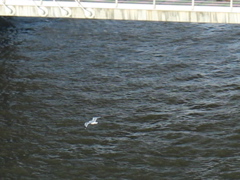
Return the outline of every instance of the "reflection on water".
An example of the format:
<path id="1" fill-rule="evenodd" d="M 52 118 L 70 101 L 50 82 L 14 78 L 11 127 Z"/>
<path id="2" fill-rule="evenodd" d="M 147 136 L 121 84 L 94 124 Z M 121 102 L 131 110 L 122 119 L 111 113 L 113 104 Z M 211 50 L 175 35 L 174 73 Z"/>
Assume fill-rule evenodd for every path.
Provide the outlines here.
<path id="1" fill-rule="evenodd" d="M 240 131 L 239 118 L 239 81 L 239 29 L 237 25 L 148 22 L 112 21 L 57 19 L 39 19 L 18 18 L 14 19 L 16 28 L 0 31 L 1 43 L 0 76 L 1 80 L 0 133 L 0 174 L 3 179 L 190 179 L 239 179 L 239 135 Z M 85 128 L 83 123 L 96 116 L 101 116 L 97 125 Z"/>

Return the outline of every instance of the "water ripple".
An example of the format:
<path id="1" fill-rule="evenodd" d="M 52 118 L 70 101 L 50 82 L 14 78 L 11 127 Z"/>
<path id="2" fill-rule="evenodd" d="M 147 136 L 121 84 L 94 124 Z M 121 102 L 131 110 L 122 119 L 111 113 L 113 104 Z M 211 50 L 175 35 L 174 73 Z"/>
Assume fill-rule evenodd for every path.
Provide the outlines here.
<path id="1" fill-rule="evenodd" d="M 1 42 L 5 42 L 0 47 L 0 78 L 1 82 L 0 99 L 0 138 L 0 174 L 3 179 L 134 179 L 221 179 L 239 179 L 238 165 L 239 157 L 239 93 L 239 56 L 237 35 L 240 28 L 236 25 L 173 23 L 153 22 L 110 21 L 57 19 L 15 18 L 16 30 L 0 31 Z M 85 128 L 83 123 L 96 116 L 102 116 L 98 125 Z"/>

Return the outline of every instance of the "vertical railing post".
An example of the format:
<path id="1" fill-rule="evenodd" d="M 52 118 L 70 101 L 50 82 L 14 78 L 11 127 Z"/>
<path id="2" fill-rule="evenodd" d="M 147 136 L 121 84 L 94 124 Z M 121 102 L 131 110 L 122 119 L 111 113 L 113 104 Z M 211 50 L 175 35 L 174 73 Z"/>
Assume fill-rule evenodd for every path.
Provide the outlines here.
<path id="1" fill-rule="evenodd" d="M 230 8 L 232 12 L 233 4 L 233 0 L 230 0 Z"/>
<path id="2" fill-rule="evenodd" d="M 153 0 L 153 9 L 157 8 L 156 7 L 156 0 Z"/>
<path id="3" fill-rule="evenodd" d="M 195 0 L 192 0 L 192 6 L 191 4 L 192 7 L 192 11 L 194 8 L 195 4 Z"/>
<path id="4" fill-rule="evenodd" d="M 118 5 L 118 0 L 115 0 L 115 6 L 117 9 Z"/>

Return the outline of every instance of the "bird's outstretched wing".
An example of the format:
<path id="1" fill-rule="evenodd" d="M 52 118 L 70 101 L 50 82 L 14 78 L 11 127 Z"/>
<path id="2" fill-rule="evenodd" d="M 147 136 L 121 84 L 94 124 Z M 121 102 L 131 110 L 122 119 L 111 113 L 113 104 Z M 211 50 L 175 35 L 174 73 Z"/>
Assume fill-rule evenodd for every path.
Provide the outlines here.
<path id="1" fill-rule="evenodd" d="M 93 122 L 97 122 L 95 121 L 101 117 L 93 117 L 91 121 Z"/>

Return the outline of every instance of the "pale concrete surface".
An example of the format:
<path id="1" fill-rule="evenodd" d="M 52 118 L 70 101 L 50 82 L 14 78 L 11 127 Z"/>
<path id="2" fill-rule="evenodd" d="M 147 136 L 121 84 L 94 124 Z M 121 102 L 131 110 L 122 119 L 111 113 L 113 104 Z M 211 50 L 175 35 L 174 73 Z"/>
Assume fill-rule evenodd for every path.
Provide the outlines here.
<path id="1" fill-rule="evenodd" d="M 126 4 L 104 3 L 98 3 L 84 2 L 80 4 L 75 2 L 63 1 L 57 3 L 52 1 L 43 1 L 41 4 L 40 1 L 23 0 L 19 1 L 15 0 L 9 0 L 4 4 L 0 4 L 0 16 L 15 16 L 34 17 L 69 18 L 75 18 L 86 19 L 86 18 L 97 19 L 130 20 L 157 21 L 187 22 L 208 23 L 240 23 L 240 7 L 223 7 L 201 6 L 187 6 L 165 5 L 139 4 Z"/>

